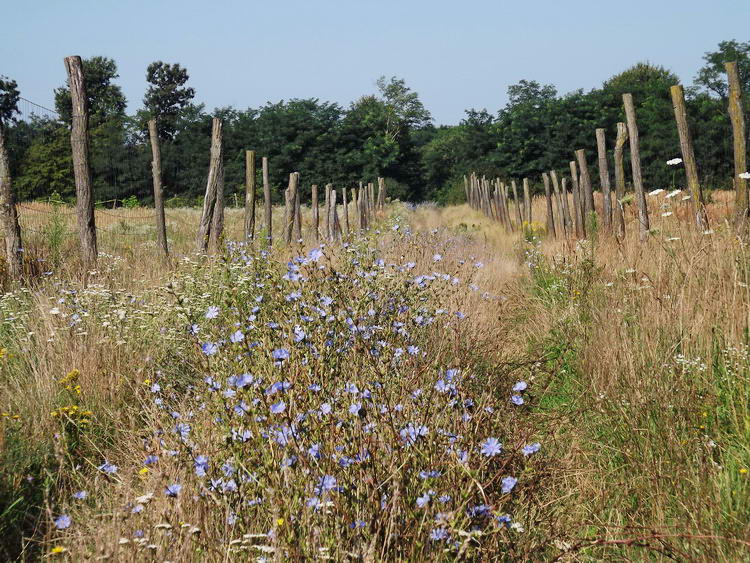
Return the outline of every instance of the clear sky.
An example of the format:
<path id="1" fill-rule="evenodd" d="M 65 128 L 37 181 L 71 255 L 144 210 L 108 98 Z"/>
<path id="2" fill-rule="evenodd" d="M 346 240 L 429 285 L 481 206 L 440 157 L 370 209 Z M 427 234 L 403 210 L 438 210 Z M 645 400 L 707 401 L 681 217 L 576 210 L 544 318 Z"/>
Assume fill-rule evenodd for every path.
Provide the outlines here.
<path id="1" fill-rule="evenodd" d="M 475 0 L 452 1 L 436 0 L 199 1 L 121 0 L 4 0 L 0 12 L 0 73 L 16 79 L 23 97 L 51 107 L 53 88 L 65 83 L 64 55 L 107 56 L 116 59 L 130 112 L 139 107 L 146 87 L 145 68 L 152 60 L 178 62 L 187 68 L 198 100 L 209 108 L 230 105 L 242 108 L 295 97 L 314 97 L 346 105 L 365 93 L 373 93 L 378 75 L 397 75 L 418 93 L 438 124 L 457 124 L 467 108 L 486 108 L 494 113 L 505 104 L 507 86 L 525 78 L 556 85 L 560 92 L 597 87 L 612 75 L 644 59 L 668 67 L 690 85 L 705 53 L 725 39 L 750 40 L 750 0 L 539 0 L 535 1 Z"/>

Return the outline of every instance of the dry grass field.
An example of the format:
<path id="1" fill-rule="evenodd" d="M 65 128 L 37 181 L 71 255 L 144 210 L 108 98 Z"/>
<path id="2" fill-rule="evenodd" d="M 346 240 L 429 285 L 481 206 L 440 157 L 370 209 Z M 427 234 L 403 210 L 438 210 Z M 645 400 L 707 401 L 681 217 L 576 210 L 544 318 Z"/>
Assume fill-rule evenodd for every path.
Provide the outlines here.
<path id="1" fill-rule="evenodd" d="M 100 255 L 98 270 L 81 273 L 67 216 L 40 204 L 24 213 L 26 258 L 36 275 L 24 288 L 8 284 L 0 302 L 0 555 L 4 559 L 54 557 L 69 561 L 398 560 L 652 560 L 741 561 L 750 554 L 750 264 L 747 244 L 727 225 L 732 194 L 714 191 L 709 208 L 712 229 L 704 234 L 690 227 L 681 203 L 663 193 L 649 197 L 654 224 L 648 242 L 639 244 L 631 216 L 626 239 L 619 241 L 599 228 L 585 241 L 553 239 L 533 225 L 524 235 L 510 233 L 467 206 L 390 205 L 370 233 L 352 236 L 347 245 L 255 246 L 229 242 L 225 253 L 212 259 L 193 253 L 197 210 L 167 210 L 172 259 L 160 258 L 146 209 L 99 213 Z M 240 239 L 241 210 L 227 209 L 227 241 Z M 537 200 L 533 217 L 543 218 L 544 200 Z"/>

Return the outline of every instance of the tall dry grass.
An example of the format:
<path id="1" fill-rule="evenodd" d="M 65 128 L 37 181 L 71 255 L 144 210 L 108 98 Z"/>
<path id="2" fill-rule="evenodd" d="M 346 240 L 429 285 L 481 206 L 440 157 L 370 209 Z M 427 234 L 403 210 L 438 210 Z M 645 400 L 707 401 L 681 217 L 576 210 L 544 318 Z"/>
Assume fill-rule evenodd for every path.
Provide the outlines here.
<path id="1" fill-rule="evenodd" d="M 551 560 L 746 560 L 750 542 L 750 365 L 750 287 L 747 243 L 728 226 L 732 195 L 716 191 L 708 208 L 713 232 L 705 234 L 694 230 L 679 199 L 651 195 L 652 233 L 646 244 L 638 241 L 633 209 L 628 208 L 628 236 L 620 241 L 597 226 L 586 241 L 548 237 L 538 225 L 522 237 L 467 207 L 394 206 L 390 214 L 411 225 L 415 235 L 399 243 L 385 229 L 353 242 L 351 252 L 374 244 L 389 262 L 415 262 L 424 273 L 451 263 L 459 277 L 462 268 L 481 261 L 470 277 L 478 289 L 446 295 L 444 306 L 467 315 L 460 334 L 435 331 L 422 344 L 481 373 L 488 392 L 521 378 L 532 385 L 523 416 L 512 424 L 516 439 L 541 441 L 543 457 L 526 467 L 514 503 L 514 516 L 525 528 L 498 542 L 477 539 L 473 557 Z M 84 282 L 71 263 L 48 277 L 40 276 L 31 289 L 11 291 L 2 300 L 3 375 L 1 383 L 3 464 L 6 469 L 5 507 L 22 493 L 41 511 L 3 514 L 14 530 L 24 530 L 24 553 L 40 555 L 61 544 L 72 558 L 107 556 L 126 561 L 142 558 L 119 511 L 139 493 L 159 487 L 178 477 L 173 471 L 154 477 L 139 476 L 144 429 L 162 424 L 142 390 L 158 367 L 171 366 L 172 377 L 188 382 L 197 369 L 196 357 L 173 332 L 175 277 L 200 273 L 206 283 L 185 297 L 192 300 L 221 286 L 221 266 L 192 255 L 196 210 L 168 210 L 175 261 L 164 265 L 151 242 L 140 247 L 115 236 L 98 272 Z M 80 467 L 73 470 L 59 439 L 59 423 L 49 413 L 74 398 L 57 382 L 74 367 L 80 371 L 79 384 L 96 421 L 80 438 Z M 68 536 L 51 526 L 60 498 L 85 483 L 97 503 L 74 514 L 77 527 Z M 225 545 L 203 545 L 200 552 L 183 532 L 172 536 L 172 558 L 218 560 L 229 556 Z M 391 550 L 360 552 L 362 558 L 457 557 L 459 552 L 431 552 L 414 540 Z M 184 499 L 178 518 L 218 537 L 223 534 L 213 515 Z M 113 489 L 105 477 L 91 477 L 93 460 L 105 458 L 121 466 L 122 486 Z M 82 312 L 84 323 L 63 321 L 55 311 L 61 298 Z M 310 243 L 291 251 L 275 249 L 272 258 L 281 268 L 291 255 L 310 251 Z M 150 526 L 173 509 L 169 499 L 158 498 Z M 227 222 L 234 238 L 241 224 L 239 210 L 230 210 Z M 544 201 L 534 200 L 534 222 L 544 225 Z M 36 242 L 39 257 L 50 251 L 43 237 Z"/>

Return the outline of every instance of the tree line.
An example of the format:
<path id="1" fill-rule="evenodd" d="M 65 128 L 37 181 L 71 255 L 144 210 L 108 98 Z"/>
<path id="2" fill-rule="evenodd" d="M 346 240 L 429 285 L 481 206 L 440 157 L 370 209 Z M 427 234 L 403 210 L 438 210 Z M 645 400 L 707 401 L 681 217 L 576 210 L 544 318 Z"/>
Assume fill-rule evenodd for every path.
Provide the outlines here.
<path id="1" fill-rule="evenodd" d="M 119 85 L 116 61 L 99 55 L 83 61 L 90 118 L 90 155 L 95 199 L 100 200 L 135 198 L 148 204 L 153 197 L 147 121 L 156 116 L 161 147 L 165 198 L 170 205 L 193 205 L 205 192 L 213 117 L 223 119 L 225 188 L 228 203 L 243 199 L 246 148 L 268 158 L 274 200 L 281 203 L 289 172 L 300 172 L 300 198 L 309 202 L 311 184 L 333 184 L 345 187 L 385 176 L 391 197 L 412 201 L 458 202 L 464 200 L 463 177 L 472 170 L 491 177 L 532 179 L 532 191 L 541 192 L 541 172 L 566 168 L 574 148 L 596 151 L 595 128 L 604 128 L 613 141 L 618 120 L 623 122 L 622 93 L 633 93 L 640 128 L 644 183 L 650 188 L 684 185 L 683 171 L 664 164 L 680 151 L 668 88 L 681 81 L 665 67 L 641 62 L 605 81 L 600 88 L 560 94 L 554 86 L 524 79 L 508 88 L 508 103 L 497 111 L 470 109 L 458 125 L 437 126 L 416 93 L 399 77 L 377 79 L 377 92 L 360 97 L 347 107 L 313 98 L 284 100 L 254 108 L 223 107 L 210 111 L 194 101 L 195 90 L 188 85 L 190 75 L 182 65 L 155 61 L 145 70 L 149 86 L 143 98 L 143 108 L 128 115 L 126 100 Z M 15 119 L 13 101 L 19 97 L 15 81 L 0 77 L 0 107 L 8 106 L 0 118 L 5 131 L 16 198 L 20 200 L 44 199 L 55 193 L 67 200 L 75 197 L 70 148 L 71 100 L 66 83 L 54 90 L 56 118 L 35 116 L 21 120 Z M 722 41 L 716 50 L 706 53 L 692 85 L 686 89 L 686 102 L 702 184 L 708 188 L 732 188 L 732 150 L 723 62 L 737 60 L 744 93 L 750 92 L 750 42 Z M 749 97 L 745 95 L 744 111 L 750 119 Z"/>

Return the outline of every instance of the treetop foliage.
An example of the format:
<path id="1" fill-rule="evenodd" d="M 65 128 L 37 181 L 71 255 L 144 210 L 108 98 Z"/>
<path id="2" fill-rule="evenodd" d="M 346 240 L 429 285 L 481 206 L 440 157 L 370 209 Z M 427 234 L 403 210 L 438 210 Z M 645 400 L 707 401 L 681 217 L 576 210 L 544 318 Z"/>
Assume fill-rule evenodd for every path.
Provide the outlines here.
<path id="1" fill-rule="evenodd" d="M 624 121 L 622 94 L 629 91 L 634 97 L 640 137 L 644 180 L 648 188 L 682 185 L 684 171 L 664 165 L 680 153 L 669 88 L 680 81 L 672 71 L 653 63 L 639 62 L 606 80 L 599 88 L 562 93 L 553 85 L 526 78 L 508 87 L 508 103 L 495 111 L 470 108 L 457 126 L 437 126 L 417 94 L 401 78 L 381 76 L 375 83 L 375 91 L 353 101 L 346 107 L 314 98 L 281 100 L 253 108 L 220 107 L 211 112 L 193 101 L 195 94 L 186 69 L 176 63 L 154 62 L 147 67 L 148 88 L 143 99 L 144 109 L 127 116 L 125 98 L 116 82 L 118 75 L 116 61 L 102 56 L 83 60 L 90 109 L 91 161 L 97 199 L 136 197 L 146 202 L 151 200 L 150 149 L 145 121 L 155 116 L 162 144 L 162 165 L 165 196 L 175 203 L 194 203 L 205 191 L 212 117 L 220 117 L 224 121 L 225 185 L 229 202 L 244 189 L 244 150 L 251 149 L 268 158 L 273 199 L 280 202 L 291 171 L 301 172 L 301 196 L 308 199 L 311 185 L 330 183 L 347 188 L 380 176 L 387 177 L 390 195 L 412 201 L 431 199 L 450 203 L 463 199 L 463 176 L 472 171 L 509 180 L 529 177 L 534 191 L 540 191 L 540 174 L 555 168 L 565 173 L 576 149 L 585 149 L 593 178 L 597 178 L 595 128 L 604 128 L 611 154 L 618 120 Z M 731 131 L 726 109 L 725 61 L 737 60 L 750 123 L 750 42 L 722 41 L 716 51 L 707 53 L 692 87 L 686 89 L 687 109 L 702 181 L 706 187 L 731 187 L 732 165 Z M 20 198 L 43 198 L 55 191 L 68 198 L 75 195 L 69 145 L 70 97 L 66 86 L 55 89 L 55 102 L 61 121 L 37 118 L 16 123 L 9 130 L 11 166 Z M 0 82 L 0 119 L 8 123 L 19 97 L 15 82 L 3 78 Z M 256 185 L 262 186 L 258 163 Z"/>

